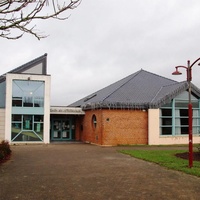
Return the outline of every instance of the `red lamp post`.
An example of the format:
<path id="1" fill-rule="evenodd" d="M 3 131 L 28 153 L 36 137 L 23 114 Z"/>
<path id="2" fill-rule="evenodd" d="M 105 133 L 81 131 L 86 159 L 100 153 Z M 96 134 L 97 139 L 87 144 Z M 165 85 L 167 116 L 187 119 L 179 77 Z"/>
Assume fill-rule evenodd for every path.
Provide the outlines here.
<path id="1" fill-rule="evenodd" d="M 173 72 L 172 75 L 179 75 L 183 74 L 179 71 L 177 70 L 180 68 L 185 68 L 186 70 L 188 85 L 189 102 L 188 103 L 188 125 L 189 143 L 189 168 L 192 168 L 193 166 L 193 144 L 192 127 L 192 121 L 193 115 L 192 111 L 191 94 L 191 89 L 192 73 L 192 68 L 200 59 L 199 57 L 197 60 L 195 60 L 190 66 L 190 61 L 187 62 L 188 66 L 176 66 L 176 71 Z M 198 64 L 199 66 L 200 64 L 200 63 Z"/>

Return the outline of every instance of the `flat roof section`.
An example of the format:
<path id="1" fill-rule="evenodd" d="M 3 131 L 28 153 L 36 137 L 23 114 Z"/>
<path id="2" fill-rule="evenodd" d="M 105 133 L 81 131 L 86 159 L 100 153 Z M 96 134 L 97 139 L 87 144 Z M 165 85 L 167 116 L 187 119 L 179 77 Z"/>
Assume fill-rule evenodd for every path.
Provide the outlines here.
<path id="1" fill-rule="evenodd" d="M 50 109 L 50 114 L 56 114 L 71 115 L 85 115 L 85 113 L 82 109 L 82 108 L 73 107 L 61 106 L 51 106 Z"/>

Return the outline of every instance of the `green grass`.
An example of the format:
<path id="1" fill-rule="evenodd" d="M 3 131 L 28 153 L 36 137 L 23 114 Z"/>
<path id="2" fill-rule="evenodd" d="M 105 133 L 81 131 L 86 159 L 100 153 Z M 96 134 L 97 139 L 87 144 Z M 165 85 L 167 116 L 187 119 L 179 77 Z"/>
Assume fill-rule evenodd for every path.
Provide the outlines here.
<path id="1" fill-rule="evenodd" d="M 188 167 L 188 160 L 182 159 L 175 156 L 176 153 L 180 153 L 187 152 L 184 150 L 122 150 L 119 152 L 126 154 L 127 154 L 133 157 L 145 160 L 146 161 L 152 162 L 164 167 L 175 170 L 184 172 L 185 173 L 193 175 L 198 176 L 200 177 L 200 162 L 196 161 L 193 161 L 193 167 L 191 168 Z"/>

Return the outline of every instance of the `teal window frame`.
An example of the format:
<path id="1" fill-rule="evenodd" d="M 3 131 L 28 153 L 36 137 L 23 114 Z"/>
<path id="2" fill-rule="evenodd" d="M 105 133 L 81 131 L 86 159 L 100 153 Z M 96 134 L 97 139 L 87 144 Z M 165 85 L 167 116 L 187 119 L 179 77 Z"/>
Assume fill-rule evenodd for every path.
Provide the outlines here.
<path id="1" fill-rule="evenodd" d="M 44 117 L 43 115 L 19 115 L 13 114 L 12 117 L 12 130 L 11 141 L 15 141 L 19 142 L 26 141 L 26 142 L 30 141 L 43 141 L 44 133 L 43 125 Z M 23 137 L 23 136 L 27 136 L 28 137 Z M 17 138 L 21 138 L 22 139 L 17 139 Z"/>
<path id="2" fill-rule="evenodd" d="M 174 98 L 171 102 L 165 105 L 160 108 L 160 136 L 181 136 L 188 135 L 188 99 L 176 98 Z M 193 109 L 193 134 L 200 134 L 200 99 L 194 98 L 192 99 Z M 162 112 L 166 110 L 167 111 L 171 110 L 171 115 L 166 115 L 162 113 L 168 113 L 166 112 Z"/>
<path id="3" fill-rule="evenodd" d="M 45 85 L 44 81 L 28 80 L 19 80 L 15 79 L 17 80 L 13 80 L 12 103 L 12 107 L 16 107 L 33 108 L 43 108 L 44 106 L 44 85 Z"/>
<path id="4" fill-rule="evenodd" d="M 45 87 L 45 82 L 38 80 L 22 80 L 14 79 L 12 87 L 12 110 L 11 133 L 11 142 L 43 142 L 44 138 L 44 101 L 45 97 L 44 93 Z"/>

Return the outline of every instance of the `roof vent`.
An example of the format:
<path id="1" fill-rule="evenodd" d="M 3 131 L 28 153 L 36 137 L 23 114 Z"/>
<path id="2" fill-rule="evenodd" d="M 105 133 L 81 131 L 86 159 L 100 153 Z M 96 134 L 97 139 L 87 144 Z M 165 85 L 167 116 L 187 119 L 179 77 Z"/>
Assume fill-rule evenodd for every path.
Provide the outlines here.
<path id="1" fill-rule="evenodd" d="M 92 95 L 85 98 L 84 101 L 84 102 L 88 101 L 88 100 L 93 98 L 94 97 L 98 95 L 96 94 L 92 94 Z"/>

